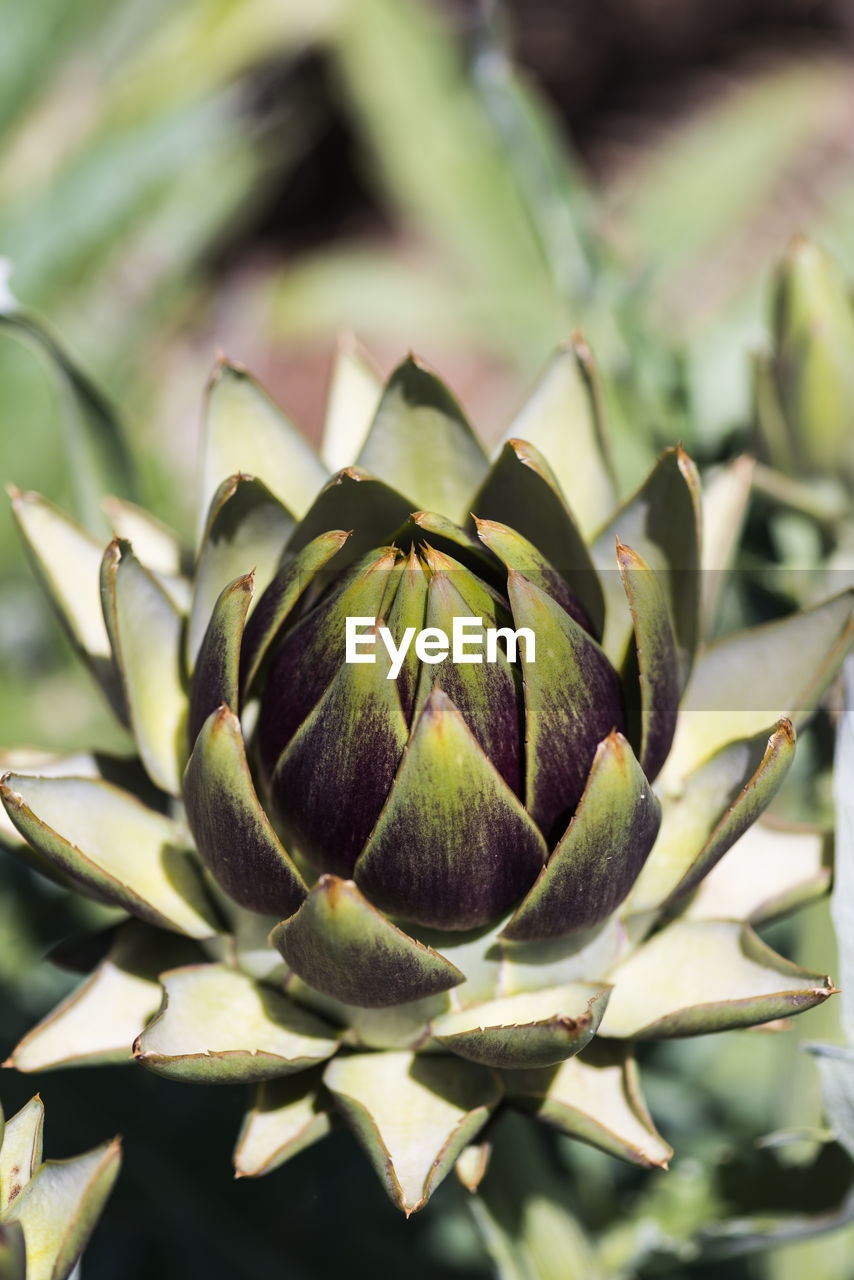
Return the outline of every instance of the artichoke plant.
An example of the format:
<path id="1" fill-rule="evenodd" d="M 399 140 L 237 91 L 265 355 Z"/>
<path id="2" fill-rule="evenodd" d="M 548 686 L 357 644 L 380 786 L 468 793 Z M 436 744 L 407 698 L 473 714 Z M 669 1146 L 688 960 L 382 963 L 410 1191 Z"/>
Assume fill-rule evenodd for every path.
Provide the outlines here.
<path id="1" fill-rule="evenodd" d="M 430 371 L 410 357 L 377 393 L 352 353 L 341 356 L 321 460 L 243 369 L 219 362 L 205 408 L 198 549 L 190 556 L 167 529 L 127 503 L 109 504 L 117 535 L 106 550 L 37 494 L 12 493 L 28 555 L 74 642 L 137 749 L 124 759 L 88 753 L 67 761 L 25 755 L 3 781 L 3 799 L 24 856 L 54 878 L 116 908 L 115 924 L 83 949 L 101 958 L 80 988 L 21 1041 L 10 1060 L 20 1070 L 128 1060 L 175 1080 L 255 1086 L 234 1156 L 238 1175 L 264 1174 L 344 1121 L 354 1132 L 393 1201 L 408 1214 L 422 1206 L 451 1168 L 474 1190 L 488 1161 L 490 1119 L 509 1106 L 640 1166 L 666 1166 L 671 1151 L 643 1104 L 634 1055 L 638 1041 L 771 1023 L 827 999 L 833 984 L 774 953 L 751 927 L 795 905 L 826 882 L 826 869 L 790 855 L 785 834 L 752 826 L 771 802 L 793 758 L 796 723 L 809 715 L 834 677 L 852 637 L 852 598 L 846 593 L 788 619 L 702 647 L 698 635 L 704 569 L 725 567 L 703 552 L 698 472 L 680 447 L 666 452 L 638 490 L 619 505 L 594 366 L 580 339 L 556 354 L 491 461 L 453 397 Z"/>

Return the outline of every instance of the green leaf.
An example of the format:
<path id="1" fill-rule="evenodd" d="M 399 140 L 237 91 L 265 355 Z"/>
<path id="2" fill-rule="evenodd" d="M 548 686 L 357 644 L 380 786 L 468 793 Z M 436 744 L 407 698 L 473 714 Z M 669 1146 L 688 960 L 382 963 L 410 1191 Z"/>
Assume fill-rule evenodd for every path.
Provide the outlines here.
<path id="1" fill-rule="evenodd" d="M 467 1145 L 458 1158 L 455 1165 L 455 1171 L 462 1185 L 471 1193 L 475 1193 L 487 1171 L 492 1148 L 490 1142 L 486 1141 L 476 1142 Z"/>
<path id="2" fill-rule="evenodd" d="M 260 596 L 245 629 L 241 653 L 241 685 L 244 692 L 250 690 L 279 631 L 300 598 L 324 567 L 341 549 L 350 535 L 343 530 L 334 530 L 319 535 L 298 552 L 287 557 L 264 592 Z"/>
<path id="3" fill-rule="evenodd" d="M 441 1045 L 464 1059 L 487 1066 L 510 1070 L 551 1066 L 580 1052 L 595 1035 L 608 1001 L 610 989 L 587 983 L 567 985 L 501 998 L 470 1009 L 447 1014 L 433 1022 L 432 1034 Z"/>
<path id="4" fill-rule="evenodd" d="M 417 635 L 425 626 L 431 575 L 427 561 L 421 558 L 412 545 L 404 562 L 398 564 L 390 577 L 387 593 L 382 603 L 382 613 L 386 619 L 386 624 L 399 649 L 408 629 L 415 628 L 409 635 Z M 400 701 L 400 706 L 406 725 L 411 726 L 416 714 L 416 698 L 420 697 L 422 706 L 429 693 L 432 667 L 426 672 L 414 645 L 410 643 L 402 661 L 395 683 Z M 430 550 L 425 546 L 422 551 Z"/>
<path id="5" fill-rule="evenodd" d="M 303 550 L 315 539 L 334 530 L 350 530 L 350 535 L 338 558 L 336 569 L 345 568 L 380 545 L 388 545 L 393 532 L 408 520 L 413 504 L 409 499 L 361 468 L 350 467 L 328 480 L 289 540 L 286 550 L 288 556 Z"/>
<path id="6" fill-rule="evenodd" d="M 136 756 L 113 755 L 100 752 L 76 752 L 69 754 L 49 752 L 27 748 L 14 748 L 9 750 L 0 750 L 0 777 L 7 772 L 30 776 L 61 778 L 67 777 L 100 779 L 121 787 L 156 808 L 163 797 L 154 787 Z M 60 875 L 59 871 L 28 846 L 20 832 L 15 828 L 4 809 L 0 806 L 0 844 L 7 848 L 14 846 L 13 852 L 28 850 L 38 862 L 38 869 L 44 874 Z M 60 877 L 62 883 L 69 883 Z"/>
<path id="7" fill-rule="evenodd" d="M 795 750 L 795 734 L 790 722 L 784 719 L 768 734 L 767 730 L 753 738 L 727 744 L 686 779 L 679 795 L 663 797 L 661 831 L 630 898 L 629 909 L 639 912 L 655 908 L 696 888 L 702 879 L 769 805 L 790 768 Z"/>
<path id="8" fill-rule="evenodd" d="M 288 743 L 342 670 L 374 671 L 370 664 L 345 664 L 347 617 L 378 618 L 398 556 L 394 548 L 383 547 L 369 552 L 357 562 L 323 599 L 288 631 L 277 646 L 262 698 L 255 737 L 256 755 L 262 778 L 268 784 Z"/>
<path id="9" fill-rule="evenodd" d="M 387 1007 L 425 998 L 464 982 L 464 975 L 440 954 L 414 940 L 376 911 L 351 881 L 324 874 L 295 915 L 272 930 L 271 942 L 277 947 L 292 970 L 318 990 L 341 1001 L 361 1007 Z"/>
<path id="10" fill-rule="evenodd" d="M 453 1167 L 462 1150 L 482 1128 L 502 1094 L 495 1073 L 452 1056 L 433 1056 L 389 1052 L 381 1054 L 354 1054 L 337 1057 L 325 1070 L 324 1081 L 348 1124 L 353 1129 L 393 1202 L 408 1216 L 426 1203 L 433 1191 Z"/>
<path id="11" fill-rule="evenodd" d="M 747 513 L 748 502 L 756 464 L 752 458 L 743 455 L 731 462 L 712 469 L 704 478 L 702 513 L 702 556 L 701 629 L 703 637 L 710 638 L 714 633 L 716 613 L 727 574 L 733 563 Z"/>
<path id="12" fill-rule="evenodd" d="M 503 1077 L 510 1102 L 560 1131 L 627 1161 L 648 1168 L 667 1167 L 673 1151 L 656 1130 L 642 1099 L 639 1078 L 631 1047 L 595 1039 L 583 1053 L 553 1068 L 514 1072 Z"/>
<path id="13" fill-rule="evenodd" d="M 846 591 L 808 610 L 726 637 L 702 651 L 684 696 L 673 749 L 661 776 L 661 786 L 678 790 L 686 774 L 728 742 L 758 733 L 772 719 L 785 715 L 799 727 L 809 718 L 837 673 L 854 637 L 854 591 Z"/>
<path id="14" fill-rule="evenodd" d="M 27 1280 L 65 1280 L 85 1246 L 116 1180 L 121 1162 L 121 1145 L 117 1138 L 82 1155 L 70 1159 L 44 1162 L 6 1212 L 6 1220 L 21 1223 L 26 1240 Z"/>
<path id="15" fill-rule="evenodd" d="M 780 182 L 797 167 L 798 154 L 810 155 L 826 127 L 840 86 L 832 69 L 798 60 L 786 67 L 773 66 L 767 73 L 746 79 L 738 90 L 721 96 L 710 109 L 690 113 L 652 152 L 650 162 L 618 191 L 611 192 L 623 231 L 642 261 L 653 265 L 661 289 L 662 276 L 685 289 L 693 262 L 706 270 L 714 262 L 720 271 L 720 250 L 748 225 L 755 225 L 763 203 L 768 200 L 772 217 Z M 738 281 L 752 278 L 762 260 L 759 253 L 738 268 Z M 703 165 L 698 169 L 697 156 L 703 156 Z"/>
<path id="16" fill-rule="evenodd" d="M 303 880 L 275 832 L 257 795 L 248 763 L 239 719 L 225 705 L 211 714 L 199 733 L 184 779 L 184 797 L 188 824 L 204 863 L 227 894 L 242 907 L 259 912 L 288 914 L 297 909 L 306 892 Z"/>
<path id="17" fill-rule="evenodd" d="M 355 869 L 355 881 L 371 902 L 390 914 L 438 928 L 465 929 L 488 923 L 504 912 L 530 884 L 542 866 L 546 850 L 543 840 L 527 813 L 480 748 L 456 708 L 441 690 L 432 691 L 416 724 L 389 797 Z"/>
<path id="18" fill-rule="evenodd" d="M 18 1043 L 7 1064 L 25 1073 L 60 1067 L 114 1064 L 131 1061 L 133 1042 L 160 1006 L 161 992 L 158 976 L 160 969 L 173 965 L 186 956 L 187 946 L 172 936 L 156 932 L 144 924 L 133 922 L 120 929 L 106 957 L 86 980 Z"/>
<path id="19" fill-rule="evenodd" d="M 13 512 L 35 573 L 57 614 L 76 651 L 92 672 L 116 713 L 123 719 L 125 714 L 118 674 L 114 665 L 101 605 L 99 579 L 103 545 L 38 494 L 22 492 L 12 487 L 11 492 Z"/>
<path id="20" fill-rule="evenodd" d="M 552 598 L 581 626 L 589 628 L 589 621 L 577 598 L 563 577 L 539 551 L 534 545 L 508 526 L 489 520 L 483 520 L 473 517 L 479 540 L 501 561 L 507 570 L 517 571 Z"/>
<path id="21" fill-rule="evenodd" d="M 683 916 L 693 919 L 742 919 L 755 925 L 788 913 L 797 907 L 824 895 L 829 887 L 831 876 L 829 851 L 830 837 L 819 832 L 766 825 L 761 821 L 750 827 L 704 878 L 682 912 Z M 841 873 L 841 859 L 837 863 L 836 884 Z"/>
<path id="22" fill-rule="evenodd" d="M 275 990 L 219 963 L 178 968 L 160 975 L 164 991 L 162 1010 L 134 1043 L 134 1057 L 156 1073 L 172 1079 L 209 1083 L 251 1083 L 299 1072 L 331 1056 L 338 1046 L 334 1030 Z"/>
<path id="23" fill-rule="evenodd" d="M 753 1025 L 785 1017 L 824 1001 L 834 990 L 830 979 L 806 970 L 776 954 L 747 927 L 732 921 L 686 921 L 671 923 L 642 945 L 608 976 L 615 986 L 599 1031 L 603 1036 L 621 1038 L 657 1038 L 700 1034 Z"/>
<path id="24" fill-rule="evenodd" d="M 452 636 L 455 618 L 470 618 L 467 634 L 473 638 L 468 655 L 478 658 L 473 662 L 456 662 L 450 656 L 434 666 L 415 659 L 418 681 L 413 716 L 417 716 L 433 689 L 439 688 L 450 698 L 488 758 L 515 794 L 521 794 L 523 786 L 522 700 L 518 670 L 498 647 L 494 663 L 484 659 L 488 628 L 505 626 L 511 621 L 503 606 L 497 604 L 482 582 L 456 561 L 425 545 L 421 552 L 426 571 L 422 576 L 427 584 L 426 616 L 418 623 L 415 617 L 403 618 L 401 622 L 438 629 L 448 636 Z M 401 581 L 395 600 L 397 604 L 408 582 Z M 416 592 L 416 605 L 420 604 L 420 593 Z"/>
<path id="25" fill-rule="evenodd" d="M 500 11 L 483 11 L 476 20 L 476 44 L 470 70 L 476 92 L 500 143 L 503 165 L 514 179 L 556 288 L 578 308 L 587 299 L 604 264 L 600 260 L 603 252 L 594 241 L 592 197 L 575 157 L 568 152 L 565 131 L 534 83 L 514 63 L 511 32 Z"/>
<path id="26" fill-rule="evenodd" d="M 6 1122 L 0 1148 L 0 1215 L 4 1214 L 8 1207 L 35 1173 L 42 1160 L 44 1109 L 40 1096 L 36 1095 L 14 1116 Z"/>
<path id="27" fill-rule="evenodd" d="M 182 569 L 182 545 L 177 533 L 142 507 L 113 496 L 102 498 L 101 504 L 109 520 L 114 536 L 132 543 L 142 563 L 153 573 L 170 577 L 180 576 Z"/>
<path id="28" fill-rule="evenodd" d="M 112 636 L 132 726 L 143 764 L 156 785 L 174 795 L 180 795 L 180 781 L 187 755 L 187 698 L 182 663 L 183 617 L 151 574 L 140 564 L 129 545 L 114 541 L 105 552 L 102 581 L 105 619 Z"/>
<path id="29" fill-rule="evenodd" d="M 358 127 L 378 162 L 381 180 L 401 213 L 452 263 L 461 305 L 465 305 L 469 282 L 491 288 L 491 298 L 502 297 L 529 311 L 539 342 L 566 327 L 566 317 L 557 305 L 548 266 L 516 175 L 512 171 L 500 140 L 461 62 L 457 43 L 446 34 L 436 14 L 416 4 L 387 0 L 366 0 L 355 10 L 345 9 L 332 50 Z M 485 308 L 484 323 L 495 319 Z"/>
<path id="30" fill-rule="evenodd" d="M 338 342 L 328 396 L 321 453 L 324 464 L 333 473 L 353 463 L 358 455 L 376 413 L 382 393 L 382 384 L 352 338 L 345 337 Z"/>
<path id="31" fill-rule="evenodd" d="M 99 390 L 76 366 L 54 337 L 39 322 L 25 313 L 2 310 L 0 314 L 0 328 L 33 343 L 45 353 L 57 374 L 61 398 L 62 441 L 68 462 L 78 516 L 91 533 L 102 536 L 108 531 L 100 505 L 101 495 L 116 492 L 130 497 L 134 488 L 134 469 L 132 459 L 113 410 Z"/>
<path id="32" fill-rule="evenodd" d="M 377 636 L 374 663 L 341 663 L 336 676 L 282 753 L 270 784 L 270 795 L 285 838 L 317 868 L 350 877 L 392 786 L 408 737 L 395 680 L 388 679 L 389 663 L 387 652 Z"/>
<path id="33" fill-rule="evenodd" d="M 507 442 L 494 462 L 482 486 L 470 501 L 471 517 L 507 525 L 536 547 L 539 552 L 562 576 L 585 612 L 591 632 L 597 638 L 601 636 L 605 613 L 602 586 L 585 542 L 565 501 L 558 482 L 547 461 L 534 446 L 516 438 Z"/>
<path id="34" fill-rule="evenodd" d="M 593 558 L 601 573 L 606 596 L 607 614 L 603 646 L 611 661 L 621 666 L 631 631 L 620 578 L 613 572 L 616 541 L 629 546 L 657 574 L 667 603 L 679 661 L 680 689 L 684 688 L 690 673 L 699 636 L 701 529 L 699 479 L 696 467 L 681 447 L 667 450 L 640 487 L 608 521 L 593 543 Z"/>
<path id="35" fill-rule="evenodd" d="M 394 544 L 403 547 L 413 544 L 426 545 L 458 561 L 485 582 L 500 589 L 503 584 L 503 575 L 497 570 L 494 559 L 487 553 L 471 533 L 445 516 L 432 511 L 417 511 L 412 513 L 406 525 L 395 533 Z"/>
<path id="36" fill-rule="evenodd" d="M 660 822 L 660 807 L 624 736 L 613 732 L 598 747 L 582 797 L 566 831 L 537 880 L 500 935 L 513 941 L 534 941 L 579 932 L 607 920 L 626 897 L 641 870 L 656 837 Z"/>
<path id="37" fill-rule="evenodd" d="M 254 589 L 253 573 L 236 579 L 223 588 L 214 606 L 198 652 L 196 666 L 191 680 L 188 719 L 189 743 L 193 746 L 204 722 L 216 709 L 224 704 L 239 708 L 239 677 L 241 646 L 246 616 L 252 600 Z"/>
<path id="38" fill-rule="evenodd" d="M 521 645 L 526 715 L 526 806 L 549 842 L 561 835 L 582 796 L 598 745 L 613 729 L 622 729 L 622 698 L 616 673 L 595 641 L 552 599 L 513 570 L 508 577 L 508 592 L 516 628 L 530 628 L 536 639 L 536 656 L 532 662 L 528 644 Z"/>
<path id="39" fill-rule="evenodd" d="M 215 604 L 224 588 L 235 579 L 254 573 L 255 591 L 262 592 L 271 580 L 277 568 L 287 541 L 295 526 L 293 518 L 263 482 L 245 475 L 235 475 L 223 481 L 213 496 L 197 560 L 191 609 L 186 632 L 185 657 L 188 671 L 192 672 Z"/>
<path id="40" fill-rule="evenodd" d="M 654 780 L 668 755 L 676 728 L 680 693 L 680 672 L 676 645 L 665 595 L 658 577 L 635 551 L 617 541 L 617 558 L 635 633 L 635 662 L 629 664 L 630 671 L 626 682 L 638 679 L 640 703 L 640 764 L 647 777 Z"/>
<path id="41" fill-rule="evenodd" d="M 326 1136 L 331 1128 L 331 1119 L 319 1100 L 319 1080 L 315 1072 L 305 1072 L 293 1077 L 263 1082 L 257 1086 L 251 1107 L 244 1119 L 233 1156 L 236 1177 L 256 1177 L 270 1172 Z"/>
<path id="42" fill-rule="evenodd" d="M 581 336 L 576 334 L 553 355 L 539 382 L 506 432 L 504 439 L 518 438 L 536 446 L 548 460 L 583 535 L 588 538 L 601 527 L 603 513 L 613 509 L 616 498 L 616 484 L 598 376 L 591 353 Z"/>
<path id="43" fill-rule="evenodd" d="M 200 509 L 202 522 L 219 486 L 229 477 L 239 474 L 262 476 L 277 499 L 299 519 L 306 512 L 316 492 L 327 480 L 325 468 L 308 443 L 250 375 L 236 365 L 221 359 L 209 383 L 204 425 Z M 246 572 L 250 565 L 235 572 Z"/>
<path id="44" fill-rule="evenodd" d="M 8 774 L 0 789 L 6 810 L 20 832 L 43 856 L 61 868 L 77 885 L 97 898 L 115 903 L 155 925 L 203 938 L 216 932 L 217 927 L 193 857 L 182 846 L 181 831 L 173 821 L 145 806 L 129 793 L 98 779 L 29 777 L 19 774 Z"/>
<path id="45" fill-rule="evenodd" d="M 414 500 L 415 506 L 444 513 L 456 520 L 467 514 L 469 499 L 486 473 L 487 461 L 482 449 L 457 402 L 439 379 L 412 356 L 394 371 L 385 387 L 376 414 L 356 462 Z"/>

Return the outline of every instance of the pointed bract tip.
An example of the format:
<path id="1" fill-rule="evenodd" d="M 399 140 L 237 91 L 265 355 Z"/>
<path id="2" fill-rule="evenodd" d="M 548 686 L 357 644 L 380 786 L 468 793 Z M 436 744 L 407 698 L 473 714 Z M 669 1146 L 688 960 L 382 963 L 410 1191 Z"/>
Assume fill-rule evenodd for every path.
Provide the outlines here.
<path id="1" fill-rule="evenodd" d="M 343 482 L 345 478 L 357 482 L 372 478 L 368 472 L 362 468 L 352 465 L 347 467 L 343 468 L 332 476 L 329 483 L 339 485 Z"/>
<path id="2" fill-rule="evenodd" d="M 440 574 L 452 569 L 455 567 L 455 562 L 449 557 L 432 546 L 428 543 L 424 543 L 421 549 L 421 553 L 431 571 L 435 574 Z"/>
<path id="3" fill-rule="evenodd" d="M 428 717 L 433 718 L 457 710 L 455 705 L 447 694 L 438 685 L 434 685 L 427 698 L 422 709 L 420 718 Z"/>
<path id="4" fill-rule="evenodd" d="M 247 376 L 248 370 L 244 364 L 229 357 L 222 347 L 217 346 L 215 350 L 215 362 L 211 380 L 215 381 L 229 373 L 239 376 Z"/>
<path id="5" fill-rule="evenodd" d="M 805 251 L 809 251 L 815 247 L 806 233 L 801 230 L 793 232 L 787 244 L 786 253 L 786 257 L 794 257 L 799 255 Z"/>
<path id="6" fill-rule="evenodd" d="M 592 364 L 593 360 L 593 353 L 581 330 L 577 328 L 572 332 L 570 340 L 571 348 L 584 365 Z"/>
<path id="7" fill-rule="evenodd" d="M 678 464 L 681 469 L 688 467 L 692 470 L 696 470 L 696 465 L 691 457 L 685 449 L 681 441 L 679 441 L 676 446 L 675 450 L 677 457 Z"/>
<path id="8" fill-rule="evenodd" d="M 495 520 L 478 518 L 471 512 L 471 517 L 475 524 L 477 535 L 484 541 L 484 532 L 488 535 L 495 532 L 503 533 L 509 531 L 509 526 Z"/>

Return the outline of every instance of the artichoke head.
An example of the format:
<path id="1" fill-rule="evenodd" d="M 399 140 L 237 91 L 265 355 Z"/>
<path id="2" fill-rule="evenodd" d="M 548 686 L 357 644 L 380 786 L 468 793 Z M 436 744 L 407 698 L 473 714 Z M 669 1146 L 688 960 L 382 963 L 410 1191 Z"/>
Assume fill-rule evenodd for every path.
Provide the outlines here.
<path id="1" fill-rule="evenodd" d="M 170 532 L 127 503 L 109 506 L 118 535 L 106 550 L 36 494 L 15 494 L 15 510 L 30 555 L 77 648 L 135 743 L 136 757 L 13 762 L 2 791 L 21 854 L 52 876 L 118 908 L 117 925 L 100 940 L 101 961 L 79 993 L 27 1035 L 11 1058 L 21 1070 L 128 1059 L 175 1080 L 253 1083 L 256 1092 L 234 1156 L 239 1174 L 262 1174 L 325 1134 L 336 1116 L 351 1126 L 392 1198 L 407 1213 L 421 1206 L 452 1167 L 473 1187 L 483 1170 L 484 1128 L 507 1105 L 642 1166 L 666 1165 L 670 1150 L 643 1106 L 632 1053 L 638 1040 L 709 1032 L 773 1021 L 825 1000 L 833 985 L 770 951 L 750 926 L 822 890 L 827 872 L 806 838 L 755 826 L 793 761 L 795 731 L 832 681 L 853 636 L 848 593 L 778 623 L 703 644 L 704 571 L 726 567 L 704 556 L 699 475 L 681 448 L 666 452 L 637 492 L 618 504 L 594 369 L 585 345 L 576 340 L 557 353 L 491 461 L 443 383 L 411 358 L 380 388 L 351 352 L 340 357 L 321 460 L 245 371 L 221 362 L 208 388 L 198 549 L 190 559 Z"/>

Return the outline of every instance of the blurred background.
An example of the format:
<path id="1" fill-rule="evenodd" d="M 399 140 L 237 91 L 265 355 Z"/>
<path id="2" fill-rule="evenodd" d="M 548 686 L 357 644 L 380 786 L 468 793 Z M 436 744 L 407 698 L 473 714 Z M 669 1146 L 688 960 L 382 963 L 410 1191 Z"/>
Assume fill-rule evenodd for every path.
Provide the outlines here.
<path id="1" fill-rule="evenodd" d="M 318 440 L 339 335 L 351 333 L 382 376 L 411 348 L 439 369 L 487 441 L 506 427 L 555 345 L 580 328 L 598 358 L 624 488 L 629 489 L 661 447 L 680 439 L 703 466 L 728 457 L 749 440 L 754 412 L 752 356 L 770 345 L 770 274 L 795 232 L 808 232 L 854 276 L 854 4 L 848 0 L 596 0 L 312 0 L 83 0 L 0 1 L 0 253 L 9 263 L 1 288 L 47 327 L 30 332 L 0 321 L 0 478 L 82 511 L 72 443 L 92 405 L 83 370 L 116 411 L 130 462 L 123 491 L 190 536 L 201 398 L 217 349 L 249 366 L 311 438 Z M 42 1080 L 53 1154 L 69 1154 L 123 1128 L 132 1157 L 86 1263 L 87 1275 L 341 1275 L 357 1220 L 415 1275 L 490 1275 L 490 1267 L 457 1188 L 448 1188 L 408 1228 L 373 1197 L 342 1143 L 334 1174 L 323 1148 L 257 1185 L 229 1187 L 228 1152 L 243 1098 L 220 1089 L 213 1122 L 208 1096 L 143 1075 L 78 1072 Z M 653 1054 L 662 1084 L 650 1097 L 665 1132 L 682 1149 L 666 1191 L 598 1157 L 552 1144 L 544 1156 L 593 1223 L 654 1222 L 662 1240 L 630 1274 L 844 1277 L 851 1230 L 792 1249 L 750 1252 L 775 1240 L 769 1214 L 834 1214 L 850 1182 L 847 1158 L 815 1137 L 823 1121 L 814 1070 L 792 1039 L 733 1032 L 726 1049 L 685 1046 Z M 0 745 L 120 747 L 30 577 L 6 506 L 0 510 Z M 0 905 L 0 1032 L 7 1047 L 72 981 L 37 962 L 79 920 L 61 893 L 8 865 Z M 827 918 L 813 907 L 798 927 L 812 967 L 834 968 Z M 695 1245 L 710 1221 L 753 1214 L 738 1247 Z M 697 1085 L 694 1101 L 668 1087 L 671 1052 Z M 28 1082 L 9 1075 L 0 1085 L 7 1112 L 26 1099 Z M 187 1155 L 166 1168 L 158 1141 L 174 1133 Z M 343 1231 L 316 1233 L 331 1196 Z M 755 1146 L 768 1132 L 795 1130 L 798 1141 Z M 818 1039 L 830 1031 L 814 1013 L 807 1034 Z M 133 1116 L 153 1106 L 159 1119 L 142 1127 Z M 281 1203 L 289 1204 L 287 1240 L 280 1229 Z"/>

